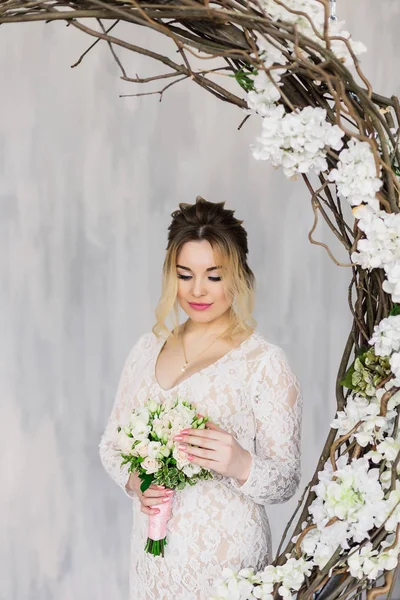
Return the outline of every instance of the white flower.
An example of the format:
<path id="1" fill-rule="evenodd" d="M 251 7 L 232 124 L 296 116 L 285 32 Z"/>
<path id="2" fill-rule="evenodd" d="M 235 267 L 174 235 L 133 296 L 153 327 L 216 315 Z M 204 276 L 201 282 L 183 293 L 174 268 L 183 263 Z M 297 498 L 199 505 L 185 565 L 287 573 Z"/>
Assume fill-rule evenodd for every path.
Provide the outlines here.
<path id="1" fill-rule="evenodd" d="M 273 585 L 269 584 L 261 584 L 261 585 L 254 588 L 252 593 L 255 598 L 262 600 L 273 600 L 273 595 L 272 593 L 273 589 Z"/>
<path id="2" fill-rule="evenodd" d="M 290 113 L 285 113 L 283 105 L 278 105 L 275 110 L 269 111 L 262 121 L 262 134 L 257 139 L 258 144 L 251 146 L 254 158 L 264 160 L 271 160 L 273 166 L 282 166 L 286 176 L 292 178 L 297 177 L 297 173 L 306 173 L 312 170 L 317 173 L 327 170 L 326 153 L 326 147 L 331 146 L 339 150 L 343 144 L 341 139 L 345 133 L 336 125 L 331 125 L 326 119 L 326 110 L 321 108 L 308 106 L 300 110 L 298 109 Z"/>
<path id="3" fill-rule="evenodd" d="M 379 522 L 377 519 L 377 525 L 380 526 L 384 523 L 384 527 L 386 531 L 393 532 L 397 529 L 397 525 L 400 521 L 400 481 L 396 479 L 395 489 L 390 492 L 389 496 L 385 502 L 380 515 L 379 516 Z"/>
<path id="4" fill-rule="evenodd" d="M 356 206 L 362 203 L 370 205 L 373 210 L 379 211 L 379 202 L 376 197 L 376 192 L 383 186 L 383 181 L 377 176 L 374 155 L 368 142 L 363 142 L 351 137 L 347 147 L 340 152 L 337 168 L 331 170 L 328 180 L 336 182 L 338 193 L 347 199 L 350 205 Z M 382 170 L 379 166 L 379 176 Z"/>
<path id="5" fill-rule="evenodd" d="M 282 20 L 296 25 L 299 32 L 306 35 L 318 44 L 326 44 L 315 33 L 308 19 L 298 12 L 306 13 L 311 19 L 315 27 L 320 34 L 323 34 L 324 19 L 324 9 L 322 4 L 313 0 L 285 0 L 284 6 L 278 4 L 273 0 L 262 0 L 262 3 L 266 10 L 274 21 Z M 328 21 L 328 29 L 329 36 L 342 37 L 346 38 L 351 46 L 353 52 L 357 56 L 365 52 L 366 48 L 364 44 L 352 40 L 349 32 L 344 29 L 344 21 Z M 355 64 L 352 57 L 344 41 L 333 39 L 331 42 L 331 49 L 342 62 L 349 68 Z M 294 46 L 290 42 L 289 47 Z M 291 12 L 291 9 L 297 12 Z"/>
<path id="6" fill-rule="evenodd" d="M 317 546 L 314 552 L 313 556 L 313 560 L 317 566 L 321 569 L 327 564 L 335 552 L 337 547 L 334 545 L 329 545 L 321 542 Z"/>
<path id="7" fill-rule="evenodd" d="M 383 319 L 375 326 L 372 338 L 369 340 L 369 344 L 374 346 L 375 354 L 379 356 L 390 356 L 394 352 L 398 352 L 400 349 L 400 315 L 392 315 Z"/>
<path id="8" fill-rule="evenodd" d="M 161 400 L 159 398 L 155 399 L 151 398 L 147 403 L 147 407 L 150 412 L 151 413 L 155 413 L 158 409 L 161 404 Z"/>
<path id="9" fill-rule="evenodd" d="M 197 464 L 189 463 L 182 468 L 182 470 L 187 477 L 192 477 L 197 474 L 201 471 L 201 467 Z"/>
<path id="10" fill-rule="evenodd" d="M 381 453 L 384 458 L 389 461 L 394 461 L 400 449 L 400 439 L 395 440 L 391 437 L 386 437 L 384 441 L 377 445 L 377 451 Z"/>
<path id="11" fill-rule="evenodd" d="M 358 226 L 365 234 L 365 238 L 359 240 L 357 246 L 357 251 L 351 254 L 351 258 L 352 262 L 359 265 L 364 269 L 383 268 L 385 272 L 386 278 L 382 285 L 383 290 L 392 295 L 393 302 L 400 302 L 400 213 L 388 213 L 382 210 L 374 211 L 364 209 L 368 207 L 363 206 L 362 209 L 352 210 L 357 219 L 359 217 Z"/>
<path id="12" fill-rule="evenodd" d="M 392 355 L 390 359 L 390 363 L 391 369 L 394 374 L 396 378 L 400 378 L 400 352 L 397 352 Z"/>
<path id="13" fill-rule="evenodd" d="M 341 459 L 348 460 L 348 455 L 343 455 L 337 459 L 338 469 L 334 472 L 336 480 L 332 480 L 333 474 L 332 466 L 326 463 L 323 471 L 318 473 L 319 483 L 311 488 L 317 496 L 309 507 L 309 512 L 313 517 L 317 526 L 321 531 L 321 544 L 318 543 L 314 555 L 314 559 L 321 564 L 329 552 L 324 546 L 335 546 L 334 551 L 339 542 L 345 549 L 348 539 L 352 538 L 356 541 L 361 541 L 366 537 L 373 526 L 382 522 L 382 516 L 385 512 L 384 492 L 379 477 L 379 469 L 369 467 L 369 462 L 367 457 L 352 460 L 349 464 L 344 464 Z M 332 530 L 331 537 L 327 523 L 334 516 L 347 523 L 348 532 L 345 527 Z M 335 544 L 331 543 L 334 538 Z"/>
<path id="14" fill-rule="evenodd" d="M 378 568 L 378 562 L 375 558 L 379 551 L 372 549 L 372 542 L 368 542 L 358 550 L 353 550 L 347 561 L 351 575 L 361 580 L 366 574 L 369 579 L 376 579 Z"/>
<path id="15" fill-rule="evenodd" d="M 148 457 L 144 459 L 144 461 L 140 465 L 144 468 L 148 475 L 156 472 L 161 468 L 161 463 L 155 459 L 153 458 Z"/>
<path id="16" fill-rule="evenodd" d="M 160 453 L 163 457 L 167 457 L 170 456 L 171 452 L 170 448 L 166 445 L 162 445 L 160 449 Z"/>
<path id="17" fill-rule="evenodd" d="M 181 470 L 183 469 L 183 467 L 190 464 L 190 462 L 187 457 L 186 453 L 175 446 L 172 454 L 177 463 L 177 468 Z"/>
<path id="18" fill-rule="evenodd" d="M 132 425 L 131 430 L 134 440 L 144 440 L 148 438 L 148 435 L 151 429 L 150 425 L 145 425 L 142 421 L 138 420 L 136 420 Z"/>
<path id="19" fill-rule="evenodd" d="M 147 425 L 149 421 L 150 417 L 150 412 L 147 407 L 143 407 L 136 409 L 132 416 L 132 425 L 138 421 L 140 421 L 144 424 Z"/>
<path id="20" fill-rule="evenodd" d="M 151 458 L 158 458 L 158 456 L 160 452 L 161 447 L 161 443 L 158 441 L 153 441 L 148 443 L 148 456 Z"/>
<path id="21" fill-rule="evenodd" d="M 289 594 L 291 589 L 295 590 L 299 590 L 304 580 L 304 576 L 305 574 L 309 575 L 311 571 L 310 563 L 305 561 L 302 557 L 296 559 L 292 557 L 287 560 L 283 565 L 277 566 L 277 576 L 282 582 L 282 586 L 285 593 Z"/>
<path id="22" fill-rule="evenodd" d="M 397 258 L 396 262 L 390 263 L 385 265 L 385 271 L 387 278 L 382 285 L 383 290 L 392 296 L 392 300 L 397 303 L 400 302 L 400 260 Z"/>
<path id="23" fill-rule="evenodd" d="M 137 444 L 134 449 L 135 453 L 135 455 L 145 458 L 148 456 L 148 447 L 149 443 L 148 440 L 144 440 Z"/>
<path id="24" fill-rule="evenodd" d="M 395 568 L 397 564 L 398 560 L 399 549 L 399 545 L 397 544 L 392 548 L 386 552 L 384 549 L 392 545 L 392 541 L 383 540 L 381 543 L 382 550 L 379 554 L 378 559 L 379 569 L 391 570 Z"/>
<path id="25" fill-rule="evenodd" d="M 132 454 L 132 446 L 134 441 L 132 437 L 129 437 L 121 428 L 121 430 L 118 434 L 118 446 L 120 450 L 122 453 L 127 455 Z"/>

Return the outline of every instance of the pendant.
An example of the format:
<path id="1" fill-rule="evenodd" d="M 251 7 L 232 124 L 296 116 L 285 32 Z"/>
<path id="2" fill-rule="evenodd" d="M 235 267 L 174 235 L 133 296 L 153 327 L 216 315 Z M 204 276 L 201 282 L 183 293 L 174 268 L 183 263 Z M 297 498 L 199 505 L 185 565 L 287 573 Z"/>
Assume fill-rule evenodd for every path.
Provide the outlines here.
<path id="1" fill-rule="evenodd" d="M 181 369 L 181 372 L 184 372 L 186 370 L 188 363 L 187 361 Z"/>

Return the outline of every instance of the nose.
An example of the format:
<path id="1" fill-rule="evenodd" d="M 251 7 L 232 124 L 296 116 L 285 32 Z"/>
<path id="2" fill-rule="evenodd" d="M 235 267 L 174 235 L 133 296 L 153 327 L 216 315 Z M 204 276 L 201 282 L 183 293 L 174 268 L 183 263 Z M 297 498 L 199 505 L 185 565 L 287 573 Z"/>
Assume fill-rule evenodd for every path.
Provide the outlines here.
<path id="1" fill-rule="evenodd" d="M 192 294 L 195 299 L 200 298 L 205 295 L 207 294 L 207 290 L 205 288 L 204 281 L 203 283 L 202 278 L 193 278 L 192 281 L 193 281 Z"/>

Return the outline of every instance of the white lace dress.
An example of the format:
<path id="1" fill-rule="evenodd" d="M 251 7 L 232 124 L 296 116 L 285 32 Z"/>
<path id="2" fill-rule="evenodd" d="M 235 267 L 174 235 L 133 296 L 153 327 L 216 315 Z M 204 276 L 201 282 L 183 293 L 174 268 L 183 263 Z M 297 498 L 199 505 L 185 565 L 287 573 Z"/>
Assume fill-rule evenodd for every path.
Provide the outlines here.
<path id="1" fill-rule="evenodd" d="M 114 404 L 99 446 L 101 461 L 106 471 L 129 497 L 133 505 L 133 522 L 131 535 L 130 600 L 208 600 L 213 584 L 220 578 L 222 569 L 227 565 L 237 569 L 253 566 L 258 571 L 272 561 L 271 533 L 265 505 L 286 502 L 298 489 L 301 471 L 300 454 L 301 441 L 302 397 L 298 381 L 291 369 L 284 352 L 280 347 L 269 342 L 255 329 L 252 335 L 215 362 L 189 376 L 167 391 L 160 387 L 155 377 L 155 363 L 165 340 L 150 332 L 141 336 L 128 355 L 121 376 Z M 144 551 L 149 517 L 140 511 L 140 502 L 136 495 L 132 496 L 124 489 L 129 477 L 126 464 L 121 470 L 116 440 L 117 425 L 127 420 L 133 407 L 143 404 L 149 397 L 167 398 L 178 394 L 195 402 L 199 412 L 207 415 L 222 428 L 234 435 L 236 439 L 252 456 L 251 474 L 242 486 L 233 478 L 217 475 L 217 479 L 200 482 L 174 494 L 171 517 L 167 527 L 167 544 L 164 558 L 152 556 Z"/>

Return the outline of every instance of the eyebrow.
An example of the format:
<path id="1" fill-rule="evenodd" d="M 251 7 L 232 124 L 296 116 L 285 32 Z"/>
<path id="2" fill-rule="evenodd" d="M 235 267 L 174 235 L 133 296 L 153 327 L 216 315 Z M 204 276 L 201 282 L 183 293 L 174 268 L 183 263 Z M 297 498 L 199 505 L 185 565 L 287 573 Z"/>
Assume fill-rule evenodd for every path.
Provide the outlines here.
<path id="1" fill-rule="evenodd" d="M 212 271 L 218 269 L 222 267 L 222 265 L 218 265 L 220 266 L 215 266 L 207 268 L 206 271 L 207 272 Z M 179 268 L 189 271 L 193 272 L 190 268 L 182 265 L 177 264 L 176 267 Z"/>

